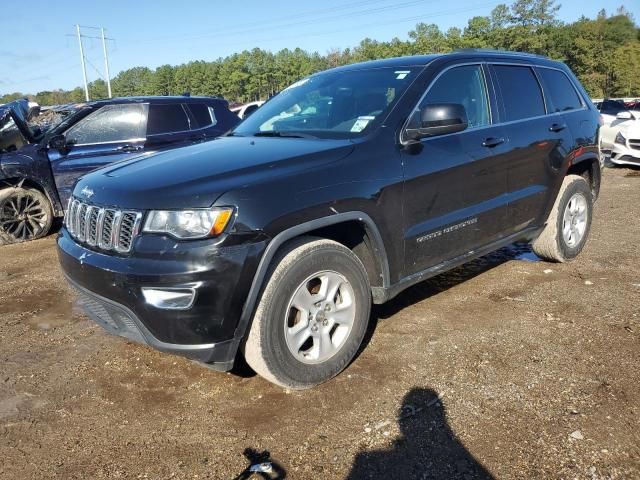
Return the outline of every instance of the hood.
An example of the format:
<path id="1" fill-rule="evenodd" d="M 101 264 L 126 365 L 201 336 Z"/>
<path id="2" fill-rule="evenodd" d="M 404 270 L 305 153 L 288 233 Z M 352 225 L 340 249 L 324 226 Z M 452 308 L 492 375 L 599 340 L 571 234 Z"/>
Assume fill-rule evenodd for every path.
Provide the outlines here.
<path id="1" fill-rule="evenodd" d="M 74 195 L 100 205 L 109 205 L 140 210 L 153 209 L 201 208 L 210 207 L 220 195 L 231 190 L 248 187 L 275 178 L 289 175 L 342 159 L 354 149 L 353 144 L 348 140 L 329 140 L 289 138 L 222 137 L 211 141 L 191 146 L 138 157 L 116 163 L 86 175 L 79 180 L 74 190 Z"/>
<path id="2" fill-rule="evenodd" d="M 627 121 L 620 125 L 620 132 L 627 138 L 640 139 L 640 112 L 633 112 L 637 119 L 633 120 Z"/>

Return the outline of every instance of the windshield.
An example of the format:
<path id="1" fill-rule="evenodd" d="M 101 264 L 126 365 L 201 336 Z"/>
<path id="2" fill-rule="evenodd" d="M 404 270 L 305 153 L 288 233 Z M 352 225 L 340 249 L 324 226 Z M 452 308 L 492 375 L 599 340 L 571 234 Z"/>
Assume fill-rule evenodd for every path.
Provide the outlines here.
<path id="1" fill-rule="evenodd" d="M 281 136 L 331 138 L 351 138 L 368 133 L 379 125 L 417 75 L 417 68 L 396 67 L 341 71 L 330 71 L 300 80 L 287 88 L 256 111 L 233 131 L 233 135 L 256 136 Z"/>

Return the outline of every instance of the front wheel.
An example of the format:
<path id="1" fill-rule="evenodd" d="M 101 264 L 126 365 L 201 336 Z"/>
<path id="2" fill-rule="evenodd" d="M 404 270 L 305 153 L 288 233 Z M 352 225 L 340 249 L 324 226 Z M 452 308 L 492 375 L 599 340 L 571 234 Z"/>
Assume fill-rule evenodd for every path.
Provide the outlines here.
<path id="1" fill-rule="evenodd" d="M 369 320 L 371 302 L 370 287 L 366 271 L 360 260 L 351 250 L 334 241 L 307 237 L 294 241 L 277 256 L 260 299 L 244 348 L 245 360 L 256 372 L 266 379 L 281 386 L 294 389 L 308 388 L 329 380 L 343 370 L 355 356 L 363 340 Z"/>
<path id="2" fill-rule="evenodd" d="M 51 205 L 46 196 L 37 189 L 18 187 L 9 187 L 0 191 L 0 245 L 14 243 L 36 239 L 45 236 L 50 230 L 53 220 L 53 213 Z"/>
<path id="3" fill-rule="evenodd" d="M 548 261 L 565 262 L 573 259 L 581 252 L 587 240 L 591 225 L 592 218 L 593 200 L 590 187 L 583 177 L 576 175 L 568 175 L 563 182 L 544 230 L 532 245 L 533 251 L 540 257 Z"/>

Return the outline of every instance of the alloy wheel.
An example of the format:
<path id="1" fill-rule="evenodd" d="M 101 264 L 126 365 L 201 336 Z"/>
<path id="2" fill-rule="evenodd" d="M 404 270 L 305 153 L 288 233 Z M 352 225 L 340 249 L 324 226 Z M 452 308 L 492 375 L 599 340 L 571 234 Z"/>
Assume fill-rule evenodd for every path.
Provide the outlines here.
<path id="1" fill-rule="evenodd" d="M 356 313 L 355 295 L 353 288 L 344 276 L 334 271 L 323 271 L 312 275 L 300 284 L 290 299 L 284 324 L 286 343 L 291 353 L 300 361 L 307 364 L 316 364 L 324 362 L 335 355 L 345 343 L 351 331 Z"/>

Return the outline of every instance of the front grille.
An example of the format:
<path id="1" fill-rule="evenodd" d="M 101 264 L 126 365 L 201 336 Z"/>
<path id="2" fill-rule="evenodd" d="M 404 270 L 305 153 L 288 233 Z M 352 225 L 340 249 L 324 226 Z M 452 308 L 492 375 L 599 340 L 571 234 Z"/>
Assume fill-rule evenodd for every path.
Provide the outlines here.
<path id="1" fill-rule="evenodd" d="M 72 237 L 78 241 L 103 250 L 112 250 L 122 253 L 130 252 L 135 238 L 138 234 L 142 216 L 141 212 L 105 208 L 88 204 L 76 199 L 71 199 L 65 218 L 65 224 Z"/>
<path id="2" fill-rule="evenodd" d="M 630 148 L 638 150 L 640 150 L 640 139 L 629 139 L 628 141 Z"/>

